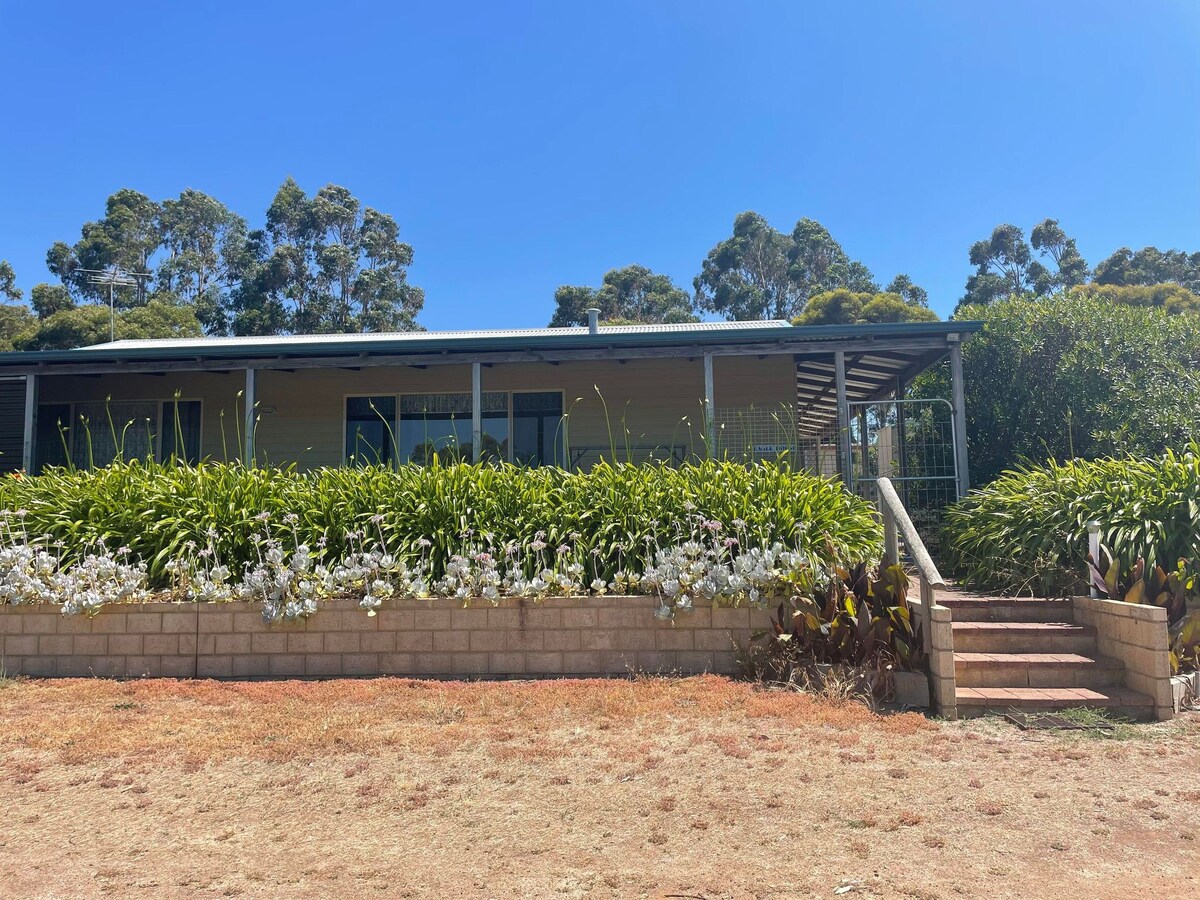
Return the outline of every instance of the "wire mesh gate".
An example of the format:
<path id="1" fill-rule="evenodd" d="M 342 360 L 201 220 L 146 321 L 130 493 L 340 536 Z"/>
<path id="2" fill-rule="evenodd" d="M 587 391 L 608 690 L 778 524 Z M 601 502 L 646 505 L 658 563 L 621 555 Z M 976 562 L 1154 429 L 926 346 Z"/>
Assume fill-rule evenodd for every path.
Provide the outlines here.
<path id="1" fill-rule="evenodd" d="M 892 481 L 927 547 L 936 558 L 945 509 L 959 498 L 959 478 L 952 405 L 945 399 L 892 400 L 849 402 L 849 452 L 847 483 L 852 490 L 872 500 L 877 500 L 876 480 L 885 475 Z"/>

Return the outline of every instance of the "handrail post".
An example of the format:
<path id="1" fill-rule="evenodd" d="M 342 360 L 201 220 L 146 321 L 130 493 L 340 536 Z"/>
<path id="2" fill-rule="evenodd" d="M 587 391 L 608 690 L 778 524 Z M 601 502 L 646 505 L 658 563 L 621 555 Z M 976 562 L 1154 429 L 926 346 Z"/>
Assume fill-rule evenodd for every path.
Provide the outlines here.
<path id="1" fill-rule="evenodd" d="M 1096 520 L 1090 520 L 1086 523 L 1088 532 L 1088 552 L 1093 564 L 1098 568 L 1100 563 L 1099 557 L 1100 553 L 1100 522 Z M 1089 567 L 1088 576 L 1091 598 L 1096 599 L 1102 596 Z"/>
<path id="2" fill-rule="evenodd" d="M 884 533 L 884 561 L 887 566 L 895 565 L 900 562 L 898 533 L 895 519 L 887 504 L 880 500 L 880 509 Z"/>

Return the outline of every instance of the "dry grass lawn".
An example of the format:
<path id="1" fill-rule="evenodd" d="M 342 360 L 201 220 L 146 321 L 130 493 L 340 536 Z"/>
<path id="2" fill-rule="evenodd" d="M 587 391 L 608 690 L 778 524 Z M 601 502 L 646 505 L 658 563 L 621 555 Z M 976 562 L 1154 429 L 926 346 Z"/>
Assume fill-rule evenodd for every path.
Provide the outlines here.
<path id="1" fill-rule="evenodd" d="M 913 714 L 876 716 L 864 707 L 712 678 L 466 684 L 396 680 L 250 683 L 75 680 L 0 682 L 0 896 L 16 898 L 114 896 L 373 897 L 1180 897 L 1200 895 L 1200 725 L 1194 719 L 1132 729 L 1118 738 L 1021 732 L 995 722 L 937 725 Z"/>

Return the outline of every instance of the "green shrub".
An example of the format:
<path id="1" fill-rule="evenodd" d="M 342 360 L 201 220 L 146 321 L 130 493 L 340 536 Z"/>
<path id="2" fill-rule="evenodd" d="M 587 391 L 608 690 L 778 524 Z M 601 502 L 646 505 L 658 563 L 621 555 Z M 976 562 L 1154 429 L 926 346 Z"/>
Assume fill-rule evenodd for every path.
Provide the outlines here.
<path id="1" fill-rule="evenodd" d="M 1130 572 L 1141 558 L 1150 570 L 1160 566 L 1169 573 L 1176 570 L 1178 559 L 1186 559 L 1193 573 L 1200 558 L 1200 446 L 1193 444 L 1183 453 L 1168 451 L 1159 457 L 1129 457 L 1024 466 L 1005 473 L 984 488 L 975 490 L 948 511 L 943 545 L 947 568 L 973 587 L 1020 592 L 1032 591 L 1050 594 L 1087 591 L 1087 524 L 1091 519 L 1101 523 L 1101 542 L 1114 553 L 1121 573 Z"/>
<path id="2" fill-rule="evenodd" d="M 984 307 L 968 306 L 957 312 L 960 319 L 982 319 L 986 327 L 963 346 L 968 442 L 973 483 L 985 484 L 1020 462 L 1156 453 L 1200 437 L 1200 315 L 1173 315 L 1164 309 L 1132 306 L 1097 297 L 1063 297 L 1004 301 Z M 950 396 L 948 374 L 941 367 L 924 374 L 914 385 L 915 396 Z"/>
<path id="3" fill-rule="evenodd" d="M 677 467 L 602 464 L 585 473 L 503 466 L 440 465 L 388 468 L 328 468 L 302 474 L 292 468 L 246 468 L 239 464 L 165 465 L 136 461 L 88 471 L 53 470 L 41 476 L 5 479 L 0 488 L 0 510 L 21 511 L 20 526 L 26 534 L 60 542 L 63 559 L 76 559 L 102 541 L 111 549 L 122 547 L 147 564 L 152 583 L 165 585 L 172 562 L 209 546 L 236 569 L 258 557 L 255 543 L 265 516 L 290 543 L 313 546 L 323 559 L 340 559 L 365 541 L 379 540 L 393 552 L 429 559 L 432 578 L 440 577 L 450 556 L 475 547 L 527 546 L 535 539 L 553 548 L 566 544 L 606 579 L 619 569 L 642 571 L 654 550 L 690 540 L 707 523 L 717 523 L 740 547 L 767 547 L 777 541 L 822 563 L 852 564 L 878 557 L 883 537 L 872 507 L 833 481 L 773 464 L 744 465 L 711 461 Z"/>

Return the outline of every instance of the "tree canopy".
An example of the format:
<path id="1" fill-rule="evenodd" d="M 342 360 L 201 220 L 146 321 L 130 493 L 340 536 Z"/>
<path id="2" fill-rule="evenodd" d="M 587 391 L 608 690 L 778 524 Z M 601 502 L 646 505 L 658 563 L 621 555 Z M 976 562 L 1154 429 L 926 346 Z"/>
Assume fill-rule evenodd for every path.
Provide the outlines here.
<path id="1" fill-rule="evenodd" d="M 157 336 L 183 336 L 199 326 L 207 335 L 412 330 L 424 302 L 423 291 L 406 280 L 414 251 L 399 239 L 399 227 L 394 218 L 364 205 L 344 187 L 329 184 L 310 197 L 290 177 L 282 184 L 267 212 L 265 228 L 251 232 L 245 219 L 214 198 L 192 188 L 159 203 L 136 191 L 124 188 L 108 198 L 102 218 L 83 224 L 76 243 L 54 242 L 46 256 L 47 267 L 62 283 L 35 285 L 30 298 L 42 336 L 25 335 L 18 346 L 76 346 L 65 342 L 84 339 L 100 315 L 87 309 L 88 304 L 108 304 L 109 288 L 93 283 L 88 272 L 116 267 L 138 276 L 136 285 L 115 287 L 112 294 L 119 327 L 139 334 L 149 328 Z M 153 312 L 127 316 L 152 304 L 157 304 Z"/>
<path id="2" fill-rule="evenodd" d="M 694 283 L 697 308 L 735 320 L 760 319 L 791 319 L 801 314 L 811 296 L 841 287 L 856 292 L 876 292 L 879 288 L 868 268 L 860 262 L 852 260 L 824 226 L 808 218 L 799 219 L 790 235 L 777 231 L 758 213 L 747 211 L 735 217 L 732 235 L 710 250 Z M 916 287 L 904 275 L 909 289 Z"/>
<path id="3" fill-rule="evenodd" d="M 603 277 L 601 286 L 597 289 L 586 286 L 560 286 L 555 293 L 555 311 L 549 323 L 550 328 L 587 325 L 587 308 L 599 308 L 601 320 L 609 324 L 622 323 L 644 324 L 651 323 L 682 323 L 699 321 L 692 309 L 691 298 L 666 275 L 657 274 L 642 265 L 631 265 L 623 268 L 610 270 Z"/>
<path id="4" fill-rule="evenodd" d="M 816 295 L 810 299 L 801 315 L 793 319 L 793 324 L 800 326 L 870 323 L 889 323 L 938 320 L 937 314 L 922 304 L 908 301 L 900 293 L 884 292 L 880 293 L 854 292 L 844 287 Z"/>

